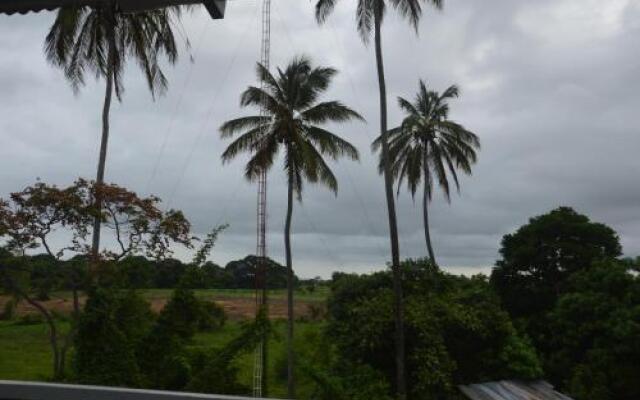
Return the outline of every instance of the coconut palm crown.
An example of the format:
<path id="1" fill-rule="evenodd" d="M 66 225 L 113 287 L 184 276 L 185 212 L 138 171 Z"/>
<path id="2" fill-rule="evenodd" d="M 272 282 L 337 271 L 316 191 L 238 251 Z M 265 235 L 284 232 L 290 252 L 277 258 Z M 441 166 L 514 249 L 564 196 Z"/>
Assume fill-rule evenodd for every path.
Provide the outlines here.
<path id="1" fill-rule="evenodd" d="M 378 10 L 380 16 L 379 23 L 381 24 L 386 14 L 388 3 L 404 18 L 407 19 L 411 26 L 417 31 L 419 22 L 422 16 L 423 10 L 423 4 L 429 4 L 438 9 L 441 9 L 443 5 L 443 0 L 358 0 L 356 7 L 356 27 L 363 41 L 367 43 L 375 26 L 376 13 Z M 324 23 L 328 17 L 333 12 L 338 0 L 317 0 L 315 8 L 315 14 L 318 22 Z"/>
<path id="2" fill-rule="evenodd" d="M 167 87 L 167 80 L 160 66 L 163 57 L 173 65 L 178 59 L 178 49 L 173 30 L 181 12 L 179 7 L 174 7 L 131 13 L 123 13 L 111 8 L 106 1 L 104 7 L 69 7 L 61 8 L 45 40 L 45 54 L 50 63 L 63 69 L 66 77 L 76 91 L 85 84 L 87 73 L 99 77 L 106 77 L 110 74 L 113 79 L 116 96 L 120 99 L 124 90 L 122 79 L 127 57 L 132 58 L 143 71 L 152 95 L 163 93 Z M 114 59 L 109 62 L 110 54 Z M 114 47 L 111 55 L 111 43 Z"/>
<path id="3" fill-rule="evenodd" d="M 239 133 L 238 137 L 227 147 L 222 156 L 223 162 L 228 162 L 241 153 L 250 153 L 251 157 L 245 167 L 245 177 L 252 181 L 258 178 L 262 170 L 269 170 L 273 165 L 280 150 L 284 150 L 284 168 L 293 191 L 300 201 L 305 180 L 313 183 L 320 182 L 336 193 L 338 188 L 337 179 L 322 156 L 327 156 L 335 160 L 341 156 L 346 156 L 353 160 L 358 160 L 358 150 L 345 140 L 320 126 L 328 122 L 345 122 L 353 119 L 364 120 L 358 113 L 337 101 L 318 102 L 318 97 L 326 90 L 337 71 L 332 68 L 319 67 L 313 68 L 309 59 L 305 57 L 297 57 L 284 70 L 278 69 L 274 76 L 261 64 L 257 64 L 257 74 L 260 81 L 264 82 L 263 88 L 252 86 L 248 87 L 241 96 L 242 107 L 253 106 L 264 110 L 264 115 L 247 116 L 225 122 L 220 129 L 222 138 L 230 138 Z"/>
<path id="4" fill-rule="evenodd" d="M 420 183 L 423 183 L 423 202 L 425 217 L 425 234 L 430 257 L 435 264 L 435 259 L 428 229 L 428 216 L 427 203 L 432 200 L 434 180 L 442 190 L 446 199 L 450 202 L 451 186 L 450 179 L 452 179 L 456 190 L 460 189 L 458 170 L 470 176 L 473 165 L 477 160 L 477 151 L 481 146 L 478 136 L 461 125 L 449 119 L 449 106 L 448 101 L 459 96 L 459 88 L 454 85 L 447 88 L 442 94 L 428 89 L 426 84 L 421 80 L 419 90 L 413 103 L 399 96 L 398 101 L 399 106 L 407 114 L 400 126 L 389 130 L 389 151 L 392 173 L 398 185 L 398 193 L 405 180 L 408 189 L 414 198 Z M 372 144 L 373 151 L 378 151 L 381 146 L 381 140 L 379 136 Z M 382 173 L 384 166 L 381 158 L 378 170 Z"/>

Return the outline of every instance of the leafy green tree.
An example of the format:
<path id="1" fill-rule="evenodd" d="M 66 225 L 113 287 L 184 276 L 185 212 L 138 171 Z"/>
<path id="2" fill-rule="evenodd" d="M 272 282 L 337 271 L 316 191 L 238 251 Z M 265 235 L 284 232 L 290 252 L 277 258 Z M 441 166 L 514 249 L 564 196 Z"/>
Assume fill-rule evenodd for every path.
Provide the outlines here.
<path id="1" fill-rule="evenodd" d="M 525 337 L 520 336 L 486 279 L 482 277 L 467 278 L 445 274 L 427 260 L 404 262 L 407 310 L 406 315 L 407 339 L 408 393 L 411 398 L 431 399 L 452 398 L 457 391 L 457 384 L 500 379 L 534 379 L 541 376 L 542 370 L 535 350 Z M 363 363 L 382 373 L 390 381 L 394 378 L 393 345 L 388 339 L 394 328 L 392 313 L 393 303 L 393 279 L 391 273 L 386 271 L 367 275 L 334 275 L 328 306 L 329 314 L 328 332 L 346 362 Z"/>
<path id="2" fill-rule="evenodd" d="M 546 214 L 532 218 L 514 233 L 505 235 L 502 240 L 500 251 L 501 258 L 492 272 L 491 281 L 501 297 L 505 308 L 515 317 L 526 317 L 533 320 L 553 307 L 559 295 L 563 293 L 566 281 L 572 274 L 588 268 L 595 260 L 618 257 L 621 253 L 621 246 L 617 234 L 609 227 L 600 223 L 593 222 L 587 217 L 568 207 L 560 207 Z M 540 324 L 545 325 L 541 317 L 537 319 Z"/>
<path id="3" fill-rule="evenodd" d="M 141 373 L 136 356 L 136 349 L 150 329 L 153 318 L 148 304 L 132 290 L 122 295 L 111 289 L 96 288 L 90 291 L 84 311 L 80 318 L 75 339 L 74 366 L 76 380 L 81 383 L 119 386 L 140 387 L 142 380 Z"/>
<path id="4" fill-rule="evenodd" d="M 205 288 L 205 276 L 203 271 L 200 267 L 193 265 L 188 265 L 185 269 L 181 277 L 179 282 L 179 286 L 192 289 L 201 289 Z"/>
<path id="5" fill-rule="evenodd" d="M 421 79 L 419 91 L 413 103 L 399 96 L 398 100 L 399 106 L 407 114 L 401 125 L 387 132 L 392 175 L 398 182 L 398 191 L 405 180 L 413 198 L 419 186 L 423 181 L 423 218 L 426 244 L 431 262 L 436 264 L 429 228 L 428 203 L 432 198 L 434 180 L 441 187 L 446 199 L 450 202 L 450 176 L 459 192 L 458 170 L 471 175 L 471 167 L 476 161 L 476 150 L 480 148 L 480 142 L 476 135 L 459 124 L 449 119 L 449 100 L 459 97 L 459 90 L 457 86 L 450 86 L 441 94 L 428 88 Z M 381 135 L 373 143 L 372 147 L 374 151 L 380 150 L 383 140 Z M 384 173 L 384 158 L 380 155 L 379 172 Z"/>
<path id="6" fill-rule="evenodd" d="M 63 257 L 74 254 L 88 259 L 91 249 L 88 240 L 91 224 L 96 213 L 104 223 L 105 230 L 113 233 L 117 248 L 102 250 L 100 257 L 109 261 L 98 271 L 93 271 L 92 283 L 112 286 L 119 281 L 118 273 L 111 273 L 111 268 L 114 263 L 128 255 L 142 254 L 157 259 L 163 259 L 171 255 L 173 246 L 179 244 L 190 250 L 195 239 L 190 233 L 191 225 L 180 211 L 172 210 L 164 212 L 158 208 L 159 199 L 155 197 L 141 198 L 134 193 L 113 184 L 101 185 L 79 179 L 72 185 L 62 188 L 39 182 L 11 195 L 11 202 L 0 200 L 0 233 L 6 241 L 8 249 L 19 256 L 13 257 L 9 263 L 0 266 L 0 278 L 5 288 L 16 297 L 27 302 L 41 314 L 49 329 L 49 341 L 53 355 L 53 379 L 64 379 L 66 354 L 75 333 L 73 328 L 63 341 L 54 316 L 32 293 L 34 286 L 30 281 L 31 272 L 26 251 L 43 248 L 50 260 L 57 259 L 57 267 L 65 265 Z M 57 231 L 65 231 L 71 239 L 56 248 L 52 247 L 51 238 Z M 96 191 L 101 191 L 103 206 L 98 214 L 95 207 Z M 80 315 L 76 290 L 74 296 L 74 318 Z M 89 288 L 88 279 L 83 279 Z"/>
<path id="7" fill-rule="evenodd" d="M 155 268 L 154 263 L 143 256 L 129 256 L 121 260 L 118 264 L 118 268 L 122 274 L 127 287 L 136 289 L 149 288 L 154 287 Z"/>
<path id="8" fill-rule="evenodd" d="M 640 342 L 640 279 L 634 271 L 622 263 L 610 260 L 595 263 L 592 267 L 579 271 L 567 279 L 565 292 L 558 299 L 556 307 L 549 314 L 550 329 L 556 333 L 548 337 L 549 347 L 545 354 L 545 368 L 549 377 L 577 399 L 594 400 L 628 400 L 640 398 Z"/>
<path id="9" fill-rule="evenodd" d="M 109 133 L 109 117 L 113 92 L 120 101 L 124 90 L 122 79 L 127 57 L 133 58 L 143 71 L 152 95 L 163 93 L 167 86 L 167 80 L 160 65 L 165 57 L 171 65 L 177 61 L 178 51 L 173 30 L 180 9 L 175 7 L 134 13 L 119 12 L 115 1 L 106 1 L 95 7 L 78 7 L 74 6 L 61 8 L 45 40 L 45 52 L 50 63 L 63 69 L 66 77 L 76 92 L 85 82 L 85 76 L 87 72 L 106 79 L 106 87 L 102 118 L 102 136 L 96 181 L 99 186 L 104 183 L 105 168 Z M 99 248 L 101 219 L 96 217 L 94 222 L 92 247 L 94 260 L 98 258 Z M 99 196 L 95 201 L 99 208 L 102 201 Z"/>
<path id="10" fill-rule="evenodd" d="M 359 114 L 338 101 L 319 102 L 319 98 L 328 88 L 337 70 L 325 67 L 313 67 L 311 61 L 304 56 L 293 59 L 284 70 L 278 69 L 275 77 L 262 65 L 258 63 L 257 70 L 258 79 L 264 84 L 263 88 L 251 86 L 242 94 L 241 105 L 261 108 L 265 114 L 243 117 L 228 121 L 220 127 L 222 138 L 229 138 L 239 133 L 238 137 L 227 147 L 222 156 L 223 161 L 227 162 L 244 152 L 252 153 L 245 169 L 245 177 L 250 180 L 256 180 L 262 172 L 271 169 L 280 150 L 284 150 L 284 169 L 287 175 L 288 188 L 285 230 L 285 250 L 288 273 L 287 286 L 288 317 L 287 344 L 289 350 L 288 398 L 295 398 L 293 370 L 294 366 L 293 341 L 293 267 L 290 237 L 294 195 L 301 201 L 304 181 L 324 184 L 337 193 L 339 183 L 324 158 L 328 156 L 335 160 L 343 155 L 357 161 L 358 153 L 355 147 L 335 134 L 321 127 L 328 122 L 344 122 L 355 119 L 363 120 Z"/>
<path id="11" fill-rule="evenodd" d="M 194 372 L 186 346 L 196 332 L 203 327 L 209 329 L 221 326 L 224 318 L 224 314 L 220 315 L 218 309 L 214 310 L 209 306 L 197 299 L 193 291 L 185 288 L 179 288 L 174 291 L 171 299 L 162 310 L 154 326 L 138 348 L 138 358 L 143 376 L 144 386 L 159 389 L 182 390 L 192 378 Z M 218 318 L 217 323 L 213 318 Z"/>
<path id="12" fill-rule="evenodd" d="M 250 255 L 242 259 L 229 262 L 225 267 L 225 271 L 231 280 L 231 286 L 226 287 L 251 289 L 255 288 L 255 276 L 258 265 L 258 256 Z M 267 272 L 267 280 L 266 284 L 268 289 L 277 289 L 286 288 L 288 273 L 287 267 L 281 265 L 272 259 L 267 257 L 265 261 Z M 294 273 L 293 278 L 295 288 L 298 283 L 298 278 Z"/>
<path id="13" fill-rule="evenodd" d="M 418 26 L 423 10 L 423 4 L 429 4 L 440 10 L 443 5 L 443 0 L 358 0 L 356 7 L 356 23 L 358 32 L 364 43 L 368 44 L 372 31 L 374 36 L 376 63 L 379 91 L 381 150 L 383 161 L 383 172 L 388 215 L 391 252 L 391 259 L 394 272 L 394 287 L 395 303 L 394 308 L 396 329 L 394 334 L 396 345 L 396 390 L 398 398 L 402 399 L 406 396 L 405 361 L 403 315 L 403 299 L 401 283 L 402 278 L 400 268 L 400 254 L 396 213 L 393 192 L 393 178 L 389 153 L 387 111 L 387 95 L 382 48 L 382 34 L 381 27 L 389 4 L 418 31 Z M 319 23 L 324 23 L 337 4 L 338 0 L 316 0 L 316 18 Z"/>
<path id="14" fill-rule="evenodd" d="M 207 261 L 202 266 L 202 270 L 204 275 L 205 283 L 205 288 L 230 288 L 230 281 L 231 279 L 227 273 L 224 268 L 210 261 Z"/>
<path id="15" fill-rule="evenodd" d="M 155 272 L 154 286 L 158 288 L 173 288 L 177 287 L 180 280 L 186 270 L 187 266 L 179 260 L 172 258 L 161 260 L 155 263 Z"/>

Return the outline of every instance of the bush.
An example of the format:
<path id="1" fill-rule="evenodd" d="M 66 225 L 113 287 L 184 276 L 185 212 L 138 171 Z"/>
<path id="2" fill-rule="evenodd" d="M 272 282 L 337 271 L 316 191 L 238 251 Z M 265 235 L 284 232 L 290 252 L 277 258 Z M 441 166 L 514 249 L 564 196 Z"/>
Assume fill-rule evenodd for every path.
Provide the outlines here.
<path id="1" fill-rule="evenodd" d="M 225 312 L 223 308 L 214 302 L 202 301 L 201 304 L 201 314 L 198 320 L 198 329 L 202 331 L 212 331 L 217 330 L 223 327 L 226 321 L 227 317 Z"/>
<path id="2" fill-rule="evenodd" d="M 199 322 L 203 314 L 203 309 L 201 303 L 195 296 L 192 290 L 184 288 L 179 288 L 174 290 L 172 297 L 162 310 L 156 324 L 160 325 L 171 334 L 178 335 L 180 338 L 187 339 L 191 338 L 197 330 Z"/>
<path id="3" fill-rule="evenodd" d="M 192 366 L 185 346 L 199 328 L 215 329 L 224 323 L 224 311 L 215 304 L 202 302 L 196 298 L 192 290 L 178 287 L 173 293 L 172 297 L 161 312 L 154 326 L 139 347 L 138 356 L 141 368 L 144 373 L 144 382 L 145 386 L 159 389 L 180 390 L 184 388 L 192 378 Z"/>
<path id="4" fill-rule="evenodd" d="M 124 321 L 120 321 L 118 317 L 119 311 L 128 306 L 127 302 L 117 296 L 116 291 L 100 288 L 90 290 L 84 312 L 80 315 L 75 341 L 74 368 L 77 382 L 85 384 L 93 384 L 136 387 L 140 385 L 140 371 L 136 360 L 134 343 L 126 333 L 127 327 L 123 326 Z"/>
<path id="5" fill-rule="evenodd" d="M 18 325 L 24 326 L 33 325 L 38 325 L 44 323 L 44 319 L 41 314 L 29 313 L 28 313 L 19 317 L 15 323 L 13 324 Z"/>
<path id="6" fill-rule="evenodd" d="M 15 298 L 11 298 L 4 304 L 2 313 L 0 313 L 0 320 L 7 321 L 11 320 L 15 317 L 15 313 L 17 306 L 17 302 Z"/>

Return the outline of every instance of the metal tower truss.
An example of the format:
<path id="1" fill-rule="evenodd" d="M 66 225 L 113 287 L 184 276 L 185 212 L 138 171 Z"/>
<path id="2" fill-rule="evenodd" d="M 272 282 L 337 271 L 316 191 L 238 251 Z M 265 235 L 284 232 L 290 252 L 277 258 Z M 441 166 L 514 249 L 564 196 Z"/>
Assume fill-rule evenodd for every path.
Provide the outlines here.
<path id="1" fill-rule="evenodd" d="M 262 311 L 268 319 L 267 287 L 266 236 L 267 215 L 266 211 L 267 193 L 267 176 L 266 171 L 261 171 L 258 182 L 257 215 L 257 263 L 255 272 L 256 290 L 256 315 Z M 265 335 L 255 351 L 253 382 L 253 396 L 259 398 L 267 395 L 265 372 L 267 364 L 267 338 Z M 270 62 L 271 20 L 271 0 L 263 0 L 262 8 L 261 41 L 260 62 L 268 71 Z M 262 116 L 266 116 L 266 110 L 259 111 Z M 265 84 L 261 81 L 261 87 L 265 90 Z"/>

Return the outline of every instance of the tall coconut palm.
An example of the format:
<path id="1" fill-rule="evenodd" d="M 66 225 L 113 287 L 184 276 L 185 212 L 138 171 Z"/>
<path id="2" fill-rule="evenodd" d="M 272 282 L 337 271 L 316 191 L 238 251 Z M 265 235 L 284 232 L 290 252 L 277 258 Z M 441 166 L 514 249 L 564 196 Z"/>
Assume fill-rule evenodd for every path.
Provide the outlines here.
<path id="1" fill-rule="evenodd" d="M 133 58 L 143 71 L 152 95 L 161 94 L 166 90 L 167 80 L 160 66 L 161 59 L 165 58 L 171 65 L 177 61 L 178 51 L 173 31 L 173 27 L 180 13 L 180 8 L 176 7 L 133 13 L 122 13 L 117 10 L 115 1 L 105 1 L 101 7 L 69 7 L 60 9 L 45 41 L 45 53 L 50 63 L 63 69 L 66 77 L 76 92 L 84 85 L 86 72 L 105 79 L 106 86 L 102 116 L 102 133 L 96 181 L 99 185 L 104 182 L 105 168 L 109 135 L 109 118 L 113 92 L 120 101 L 124 91 L 122 77 L 127 57 Z M 101 219 L 96 216 L 93 232 L 92 252 L 95 260 L 99 251 Z M 100 208 L 100 199 L 96 198 L 96 204 Z"/>
<path id="2" fill-rule="evenodd" d="M 367 44 L 373 30 L 374 37 L 376 62 L 379 90 L 381 144 L 383 159 L 387 159 L 389 151 L 387 136 L 387 104 L 386 87 L 382 49 L 381 27 L 387 8 L 388 3 L 417 30 L 421 18 L 424 4 L 429 4 L 438 9 L 442 8 L 443 0 L 357 0 L 356 13 L 356 19 L 357 29 L 364 43 Z M 405 363 L 402 279 L 402 273 L 400 269 L 400 257 L 397 222 L 393 192 L 393 179 L 389 162 L 383 162 L 383 172 L 385 184 L 385 190 L 388 213 L 394 287 L 395 340 L 396 346 L 396 391 L 399 399 L 406 397 Z M 332 12 L 338 0 L 317 0 L 316 7 L 316 18 L 319 23 L 323 23 Z"/>
<path id="3" fill-rule="evenodd" d="M 389 131 L 389 155 L 392 173 L 398 184 L 398 192 L 404 180 L 413 198 L 421 182 L 423 182 L 423 212 L 425 239 L 430 259 L 436 265 L 436 260 L 430 238 L 428 204 L 432 199 L 434 177 L 443 191 L 446 199 L 450 201 L 451 187 L 449 177 L 453 179 L 455 187 L 459 192 L 458 170 L 470 176 L 472 166 L 477 160 L 476 152 L 480 147 L 480 141 L 476 134 L 466 129 L 461 125 L 449 119 L 449 100 L 459 96 L 459 88 L 454 85 L 446 89 L 442 94 L 428 89 L 422 79 L 419 84 L 420 88 L 413 103 L 399 96 L 398 100 L 399 106 L 407 114 L 401 125 Z M 379 151 L 382 144 L 382 137 L 378 137 L 372 145 L 373 151 Z M 383 157 L 380 156 L 379 171 L 383 171 Z"/>
<path id="4" fill-rule="evenodd" d="M 336 72 L 333 68 L 313 67 L 311 61 L 305 56 L 294 58 L 284 70 L 278 69 L 276 74 L 272 74 L 261 64 L 257 64 L 257 74 L 264 88 L 249 86 L 240 97 L 242 107 L 253 106 L 262 110 L 264 115 L 247 116 L 228 121 L 220 127 L 222 138 L 229 138 L 239 134 L 223 153 L 222 158 L 225 163 L 242 153 L 250 153 L 251 157 L 245 168 L 245 177 L 251 181 L 256 180 L 262 171 L 271 169 L 279 152 L 283 151 L 283 168 L 288 177 L 287 210 L 284 233 L 286 264 L 288 269 L 287 284 L 288 325 L 287 334 L 288 374 L 288 398 L 295 398 L 294 374 L 293 331 L 293 271 L 290 236 L 294 195 L 301 202 L 304 182 L 321 183 L 337 194 L 338 183 L 324 157 L 336 160 L 343 155 L 353 160 L 358 160 L 358 151 L 350 143 L 321 126 L 329 122 L 346 122 L 354 119 L 363 120 L 358 113 L 337 101 L 319 101 L 319 96 L 327 90 Z"/>

